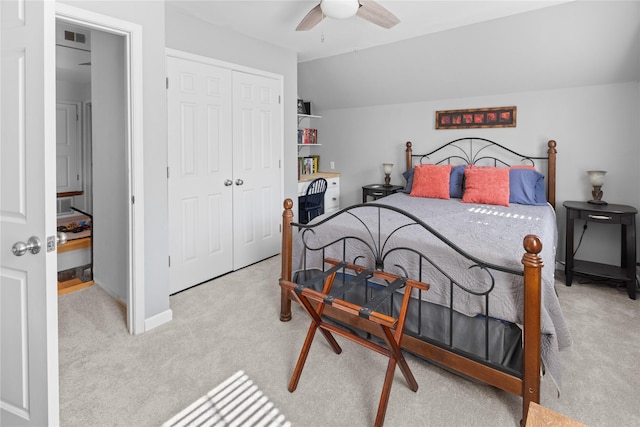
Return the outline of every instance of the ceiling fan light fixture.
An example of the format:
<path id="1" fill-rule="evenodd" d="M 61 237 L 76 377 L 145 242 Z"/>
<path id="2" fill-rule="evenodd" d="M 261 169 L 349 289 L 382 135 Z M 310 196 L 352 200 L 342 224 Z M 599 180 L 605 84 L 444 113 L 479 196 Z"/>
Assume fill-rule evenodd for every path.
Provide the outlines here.
<path id="1" fill-rule="evenodd" d="M 336 19 L 344 19 L 349 18 L 355 16 L 358 11 L 360 5 L 358 0 L 322 0 L 320 5 L 322 10 L 323 14 L 329 17 Z"/>

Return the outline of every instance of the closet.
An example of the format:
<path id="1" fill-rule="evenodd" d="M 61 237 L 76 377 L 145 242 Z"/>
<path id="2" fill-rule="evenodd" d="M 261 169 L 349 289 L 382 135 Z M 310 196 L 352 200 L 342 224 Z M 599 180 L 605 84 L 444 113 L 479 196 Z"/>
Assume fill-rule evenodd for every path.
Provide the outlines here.
<path id="1" fill-rule="evenodd" d="M 181 52 L 169 51 L 167 58 L 168 122 L 168 188 L 170 255 L 170 290 L 172 294 L 277 254 L 280 250 L 280 226 L 282 207 L 282 174 L 281 170 L 282 136 L 282 77 L 268 73 Z"/>

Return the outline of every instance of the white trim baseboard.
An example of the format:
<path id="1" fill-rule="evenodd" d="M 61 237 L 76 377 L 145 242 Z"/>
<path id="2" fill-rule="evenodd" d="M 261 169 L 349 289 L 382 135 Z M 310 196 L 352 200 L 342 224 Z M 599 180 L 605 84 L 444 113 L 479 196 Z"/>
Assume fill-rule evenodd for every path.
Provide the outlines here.
<path id="1" fill-rule="evenodd" d="M 145 319 L 145 333 L 159 326 L 172 320 L 173 315 L 172 314 L 172 309 L 168 309 L 155 315 Z"/>

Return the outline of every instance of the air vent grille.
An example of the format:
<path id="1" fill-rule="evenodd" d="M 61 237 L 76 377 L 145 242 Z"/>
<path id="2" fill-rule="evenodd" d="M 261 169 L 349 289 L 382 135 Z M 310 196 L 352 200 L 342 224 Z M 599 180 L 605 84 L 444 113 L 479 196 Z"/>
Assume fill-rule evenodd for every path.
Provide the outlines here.
<path id="1" fill-rule="evenodd" d="M 71 41 L 85 44 L 86 42 L 86 35 L 84 34 L 65 30 L 64 33 L 64 39 L 68 41 Z"/>

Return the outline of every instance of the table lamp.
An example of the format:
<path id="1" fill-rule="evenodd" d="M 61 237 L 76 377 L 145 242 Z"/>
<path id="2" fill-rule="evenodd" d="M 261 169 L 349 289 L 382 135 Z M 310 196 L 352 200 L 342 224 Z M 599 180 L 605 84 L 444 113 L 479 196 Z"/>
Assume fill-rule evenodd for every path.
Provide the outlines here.
<path id="1" fill-rule="evenodd" d="M 586 171 L 590 183 L 593 187 L 592 193 L 593 199 L 588 201 L 588 203 L 600 205 L 606 205 L 609 204 L 605 201 L 601 200 L 603 193 L 600 188 L 604 185 L 606 171 L 596 170 Z"/>
<path id="2" fill-rule="evenodd" d="M 386 187 L 390 187 L 391 186 L 390 181 L 390 174 L 392 170 L 393 166 L 393 164 L 389 163 L 383 163 L 383 167 L 385 176 L 385 182 L 384 186 Z"/>

